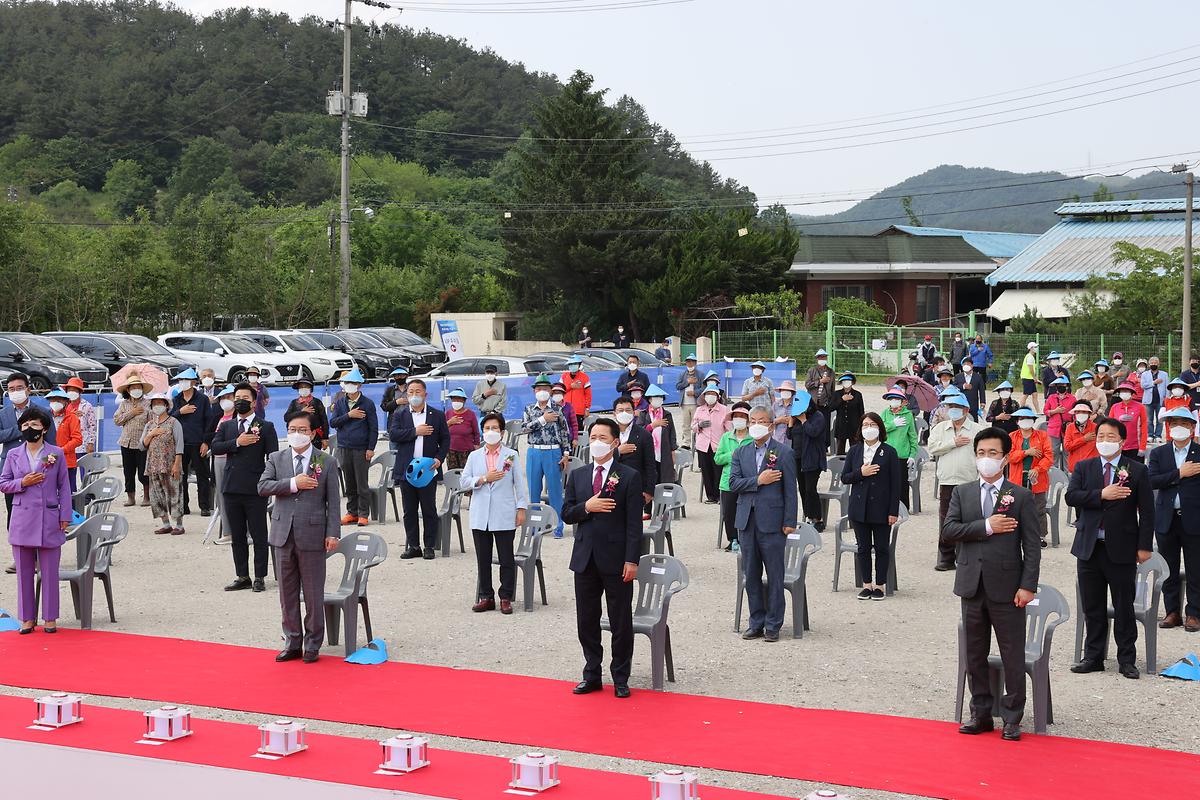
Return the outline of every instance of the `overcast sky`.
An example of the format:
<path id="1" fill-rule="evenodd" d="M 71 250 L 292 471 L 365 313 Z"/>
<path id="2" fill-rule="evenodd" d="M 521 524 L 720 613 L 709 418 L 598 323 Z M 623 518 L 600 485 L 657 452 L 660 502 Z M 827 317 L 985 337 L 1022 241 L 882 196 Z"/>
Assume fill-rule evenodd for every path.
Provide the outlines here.
<path id="1" fill-rule="evenodd" d="M 803 2 L 799 0 L 695 0 L 657 7 L 560 14 L 468 14 L 409 9 L 403 12 L 355 6 L 362 20 L 428 28 L 564 79 L 577 68 L 590 72 L 613 99 L 627 92 L 644 105 L 652 118 L 675 133 L 697 157 L 710 159 L 719 172 L 747 184 L 764 201 L 785 197 L 798 213 L 825 213 L 846 205 L 798 205 L 825 194 L 867 193 L 944 163 L 1024 171 L 1073 170 L 1200 149 L 1194 133 L 1200 120 L 1200 44 L 1196 3 L 1164 4 L 1144 12 L 1135 4 L 1105 0 L 1058 2 L 1015 0 L 1000 5 L 969 2 Z M 260 0 L 252 5 L 302 15 L 341 16 L 345 6 L 335 0 Z M 1031 120 L 944 135 L 930 133 L 1089 104 L 1190 81 L 1189 85 Z M 220 0 L 176 0 L 176 4 L 199 15 L 234 5 Z M 481 0 L 477 5 L 505 8 L 545 7 L 549 0 Z M 894 114 L 908 119 L 863 128 L 863 118 Z M 468 0 L 414 0 L 414 5 L 461 5 Z M 630 2 L 626 0 L 554 0 L 571 5 Z M 854 148 L 769 156 L 776 152 L 848 146 Z M 754 138 L 779 129 L 798 129 L 783 138 Z M 862 142 L 903 137 L 910 140 L 861 147 Z M 999 109 L 1045 104 L 997 116 Z M 946 104 L 975 107 L 948 114 Z M 703 142 L 718 134 L 735 141 Z"/>

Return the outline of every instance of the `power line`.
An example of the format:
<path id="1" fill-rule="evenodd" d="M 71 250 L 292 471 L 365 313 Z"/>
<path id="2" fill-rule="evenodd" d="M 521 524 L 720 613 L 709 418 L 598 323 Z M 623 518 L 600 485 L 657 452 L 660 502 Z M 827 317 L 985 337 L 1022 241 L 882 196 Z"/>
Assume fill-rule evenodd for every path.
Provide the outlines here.
<path id="1" fill-rule="evenodd" d="M 404 8 L 410 11 L 425 11 L 433 13 L 468 14 L 537 14 L 582 13 L 600 11 L 615 11 L 685 4 L 695 2 L 693 0 L 611 0 L 602 4 L 590 5 L 558 5 L 553 7 L 533 8 L 502 8 L 472 7 L 465 4 L 452 6 L 438 6 L 406 4 Z M 560 3 L 577 3 L 579 0 L 559 0 Z"/>

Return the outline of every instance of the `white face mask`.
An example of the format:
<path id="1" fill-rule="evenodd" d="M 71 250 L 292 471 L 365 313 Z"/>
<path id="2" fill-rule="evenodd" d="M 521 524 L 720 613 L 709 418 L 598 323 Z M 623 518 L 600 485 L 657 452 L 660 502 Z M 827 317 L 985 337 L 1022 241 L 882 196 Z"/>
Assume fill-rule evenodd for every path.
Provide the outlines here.
<path id="1" fill-rule="evenodd" d="M 465 404 L 461 401 L 456 400 L 451 402 L 451 406 L 454 410 L 459 411 L 457 410 L 462 410 Z"/>
<path id="2" fill-rule="evenodd" d="M 227 413 L 232 411 L 234 407 L 234 401 L 229 399 L 225 399 L 220 401 L 220 408 Z"/>
<path id="3" fill-rule="evenodd" d="M 710 393 L 706 393 L 704 396 L 704 401 L 707 405 L 711 406 L 716 404 L 718 399 L 717 395 Z"/>
<path id="4" fill-rule="evenodd" d="M 588 332 L 588 329 L 583 327 L 582 332 L 585 336 Z"/>
<path id="5" fill-rule="evenodd" d="M 960 365 L 964 373 L 969 373 L 973 370 L 973 365 L 969 364 Z"/>
<path id="6" fill-rule="evenodd" d="M 629 363 L 627 366 L 628 371 L 631 373 L 635 373 L 638 369 L 638 365 L 634 363 Z"/>
<path id="7" fill-rule="evenodd" d="M 759 377 L 763 374 L 763 370 L 760 368 L 753 368 L 752 373 L 755 377 Z"/>
<path id="8" fill-rule="evenodd" d="M 761 439 L 766 437 L 770 433 L 770 429 L 767 425 L 761 424 L 757 424 L 749 426 L 749 432 L 752 439 Z"/>
<path id="9" fill-rule="evenodd" d="M 247 382 L 252 385 L 257 385 L 259 382 L 259 376 L 255 375 L 247 375 Z"/>
<path id="10" fill-rule="evenodd" d="M 949 408 L 947 413 L 950 420 L 955 421 L 962 419 L 964 415 L 963 409 L 959 408 Z"/>
<path id="11" fill-rule="evenodd" d="M 556 403 L 563 404 L 565 400 L 565 396 L 561 394 L 553 394 L 551 399 Z"/>
<path id="12" fill-rule="evenodd" d="M 993 477 L 1001 473 L 1004 467 L 1005 462 L 1001 459 L 997 459 L 988 457 L 977 457 L 976 461 L 978 473 L 983 477 Z"/>
<path id="13" fill-rule="evenodd" d="M 351 395 L 358 394 L 360 387 L 360 385 L 356 383 L 342 382 L 340 385 L 342 390 L 346 393 Z"/>
<path id="14" fill-rule="evenodd" d="M 1003 400 L 1007 400 L 1011 398 L 1012 392 L 1005 390 L 998 393 L 1000 398 Z"/>
<path id="15" fill-rule="evenodd" d="M 649 402 L 651 407 L 657 409 L 663 406 L 663 397 L 652 397 Z"/>
<path id="16" fill-rule="evenodd" d="M 486 444 L 495 445 L 499 443 L 502 438 L 502 433 L 499 431 L 490 429 L 483 432 L 482 435 L 483 440 Z"/>
<path id="17" fill-rule="evenodd" d="M 616 414 L 615 417 L 618 423 L 622 426 L 628 426 L 633 421 L 634 417 L 632 413 L 624 411 Z"/>
<path id="18" fill-rule="evenodd" d="M 1093 379 L 1089 379 L 1085 378 L 1086 379 L 1082 379 L 1082 385 L 1085 387 L 1091 387 L 1094 383 Z"/>
<path id="19" fill-rule="evenodd" d="M 189 380 L 182 380 L 177 383 L 177 385 L 180 391 L 187 391 L 191 389 L 193 385 L 193 382 Z"/>
<path id="20" fill-rule="evenodd" d="M 495 383 L 496 381 L 496 376 L 494 375 L 488 375 L 487 378 L 487 382 L 490 383 Z"/>
<path id="21" fill-rule="evenodd" d="M 205 376 L 201 381 L 202 385 L 207 388 L 211 387 L 215 384 L 215 380 L 213 377 L 209 377 Z"/>
<path id="22" fill-rule="evenodd" d="M 1128 402 L 1132 398 L 1132 393 L 1128 392 L 1119 392 L 1119 396 L 1122 401 Z"/>
<path id="23" fill-rule="evenodd" d="M 641 399 L 644 393 L 641 392 L 632 392 L 631 397 L 636 405 Z"/>
<path id="24" fill-rule="evenodd" d="M 163 405 L 156 405 L 151 409 L 155 415 L 162 416 L 167 414 L 167 406 Z"/>
<path id="25" fill-rule="evenodd" d="M 848 390 L 853 386 L 853 382 L 849 381 L 842 381 L 841 386 L 843 389 Z"/>
<path id="26" fill-rule="evenodd" d="M 793 397 L 793 392 L 784 390 L 780 392 L 780 397 L 782 402 L 787 403 L 791 401 Z"/>
<path id="27" fill-rule="evenodd" d="M 1114 456 L 1121 450 L 1121 443 L 1108 441 L 1097 441 L 1096 447 L 1099 454 L 1107 458 Z"/>
<path id="28" fill-rule="evenodd" d="M 1172 387 L 1171 392 L 1172 396 L 1177 397 L 1182 397 L 1184 393 L 1184 389 L 1180 387 Z"/>
<path id="29" fill-rule="evenodd" d="M 79 392 L 75 391 L 70 391 L 66 393 L 68 397 L 71 402 L 75 402 L 79 400 L 81 396 Z"/>
<path id="30" fill-rule="evenodd" d="M 1019 419 L 1018 424 L 1019 428 L 1023 430 L 1029 430 L 1033 428 L 1035 420 L 1029 419 Z"/>
<path id="31" fill-rule="evenodd" d="M 825 367 L 828 363 L 826 359 L 818 359 L 816 363 L 820 367 Z"/>
<path id="32" fill-rule="evenodd" d="M 1053 367 L 1057 366 L 1059 362 L 1058 359 L 1049 359 L 1047 364 L 1051 367 Z"/>
<path id="33" fill-rule="evenodd" d="M 28 395 L 26 391 L 20 390 L 9 392 L 8 396 L 13 403 L 17 405 L 22 405 L 27 401 Z"/>
<path id="34" fill-rule="evenodd" d="M 129 394 L 132 399 L 139 399 L 143 397 L 144 391 L 140 389 L 130 389 Z"/>
<path id="35" fill-rule="evenodd" d="M 58 401 L 54 401 L 49 404 L 54 414 L 60 414 L 66 406 L 62 402 Z"/>
<path id="36" fill-rule="evenodd" d="M 612 452 L 612 445 L 606 442 L 598 440 L 592 440 L 589 445 L 589 451 L 592 457 L 593 461 L 604 459 Z"/>
<path id="37" fill-rule="evenodd" d="M 424 395 L 409 395 L 409 405 L 417 409 L 422 408 L 425 404 L 426 399 Z"/>
<path id="38" fill-rule="evenodd" d="M 1122 363 L 1122 359 L 1118 358 L 1114 359 L 1113 358 L 1112 364 L 1115 366 L 1120 366 Z"/>
<path id="39" fill-rule="evenodd" d="M 893 409 L 897 409 L 901 407 L 904 401 L 894 398 L 888 399 L 889 406 Z"/>
<path id="40" fill-rule="evenodd" d="M 1189 428 L 1182 426 L 1172 426 L 1169 431 L 1170 437 L 1176 441 L 1185 441 L 1191 438 L 1192 432 Z"/>
<path id="41" fill-rule="evenodd" d="M 294 449 L 302 449 L 308 446 L 311 442 L 312 438 L 310 434 L 295 432 L 289 432 L 287 435 L 287 440 L 290 447 Z"/>
<path id="42" fill-rule="evenodd" d="M 305 398 L 311 396 L 313 390 L 305 386 L 298 389 L 298 397 Z"/>
<path id="43" fill-rule="evenodd" d="M 1106 372 L 1107 369 L 1108 368 L 1102 365 L 1096 365 L 1095 368 L 1098 373 L 1102 373 Z"/>
<path id="44" fill-rule="evenodd" d="M 550 392 L 542 390 L 535 393 L 535 397 L 538 402 L 546 402 L 550 400 Z"/>
<path id="45" fill-rule="evenodd" d="M 879 429 L 875 426 L 866 426 L 861 429 L 862 437 L 864 441 L 871 442 L 878 440 L 879 436 Z"/>
<path id="46" fill-rule="evenodd" d="M 1075 416 L 1076 421 L 1080 426 L 1085 425 L 1089 418 L 1090 418 L 1090 414 L 1086 413 L 1076 413 Z"/>
<path id="47" fill-rule="evenodd" d="M 738 417 L 733 417 L 731 421 L 731 426 L 733 430 L 741 431 L 746 429 L 748 425 L 748 421 L 746 418 Z"/>

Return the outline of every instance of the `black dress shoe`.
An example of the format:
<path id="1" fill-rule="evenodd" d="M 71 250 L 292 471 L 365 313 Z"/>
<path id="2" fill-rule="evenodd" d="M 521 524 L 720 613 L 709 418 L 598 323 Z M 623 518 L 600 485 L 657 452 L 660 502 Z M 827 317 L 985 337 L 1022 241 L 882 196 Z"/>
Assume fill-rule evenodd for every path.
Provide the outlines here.
<path id="1" fill-rule="evenodd" d="M 1084 674 L 1094 672 L 1100 672 L 1106 670 L 1103 661 L 1093 661 L 1085 659 L 1070 667 L 1070 671 L 1077 674 Z"/>
<path id="2" fill-rule="evenodd" d="M 1140 679 L 1140 673 L 1137 667 L 1133 664 L 1121 664 L 1119 667 L 1119 671 L 1122 676 L 1129 679 Z"/>
<path id="3" fill-rule="evenodd" d="M 779 634 L 778 631 L 764 631 L 764 641 L 769 642 L 778 642 L 779 638 Z"/>
<path id="4" fill-rule="evenodd" d="M 401 559 L 408 559 L 419 558 L 422 554 L 419 548 L 406 547 L 402 554 L 400 556 Z"/>
<path id="5" fill-rule="evenodd" d="M 302 659 L 304 663 L 312 663 L 316 662 L 319 658 L 319 653 L 316 651 L 305 651 L 303 654 Z"/>
<path id="6" fill-rule="evenodd" d="M 422 554 L 422 558 L 425 560 L 431 560 L 435 559 L 436 555 L 434 549 L 430 548 L 425 548 Z"/>
<path id="7" fill-rule="evenodd" d="M 297 650 L 285 650 L 278 653 L 275 658 L 275 662 L 284 662 L 297 659 L 301 657 L 301 651 Z"/>
<path id="8" fill-rule="evenodd" d="M 572 693 L 578 695 L 582 695 L 602 690 L 602 683 L 598 682 L 582 681 L 573 688 Z"/>
<path id="9" fill-rule="evenodd" d="M 1021 729 L 1019 723 L 1005 723 L 1003 727 L 1002 738 L 1009 741 L 1019 741 L 1021 737 Z"/>
<path id="10" fill-rule="evenodd" d="M 252 583 L 249 577 L 239 577 L 223 588 L 226 591 L 235 591 L 248 589 L 252 588 Z"/>
<path id="11" fill-rule="evenodd" d="M 990 718 L 983 718 L 973 717 L 966 723 L 961 725 L 958 733 L 970 735 L 975 735 L 994 731 L 994 721 Z"/>
<path id="12" fill-rule="evenodd" d="M 18 630 L 19 635 L 26 635 L 34 633 L 36 628 L 32 626 L 28 628 L 22 628 Z"/>
<path id="13" fill-rule="evenodd" d="M 252 585 L 252 591 L 257 593 L 265 591 L 265 580 L 262 578 L 254 578 Z"/>
<path id="14" fill-rule="evenodd" d="M 763 637 L 765 632 L 761 629 L 749 629 L 740 636 L 744 640 L 751 640 Z"/>
<path id="15" fill-rule="evenodd" d="M 616 685 L 614 688 L 614 696 L 622 699 L 631 697 L 631 691 L 627 685 Z"/>
<path id="16" fill-rule="evenodd" d="M 208 509 L 202 509 L 200 513 L 201 517 L 210 517 L 212 513 L 212 511 Z"/>
<path id="17" fill-rule="evenodd" d="M 953 563 L 938 563 L 934 567 L 935 571 L 951 571 L 955 568 Z"/>

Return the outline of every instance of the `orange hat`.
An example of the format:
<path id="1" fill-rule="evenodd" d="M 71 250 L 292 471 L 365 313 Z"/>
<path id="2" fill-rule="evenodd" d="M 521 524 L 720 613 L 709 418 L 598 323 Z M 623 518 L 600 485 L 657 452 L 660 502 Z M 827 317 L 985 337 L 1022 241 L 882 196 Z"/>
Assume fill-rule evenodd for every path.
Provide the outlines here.
<path id="1" fill-rule="evenodd" d="M 80 378 L 76 376 L 69 379 L 66 383 L 61 386 L 64 388 L 71 387 L 76 388 L 82 391 L 86 390 L 86 386 Z"/>

